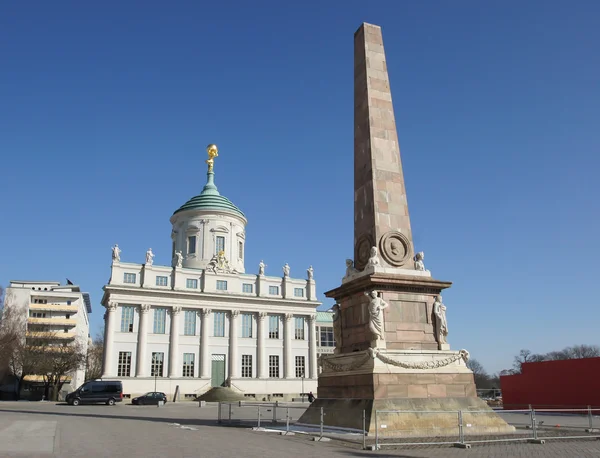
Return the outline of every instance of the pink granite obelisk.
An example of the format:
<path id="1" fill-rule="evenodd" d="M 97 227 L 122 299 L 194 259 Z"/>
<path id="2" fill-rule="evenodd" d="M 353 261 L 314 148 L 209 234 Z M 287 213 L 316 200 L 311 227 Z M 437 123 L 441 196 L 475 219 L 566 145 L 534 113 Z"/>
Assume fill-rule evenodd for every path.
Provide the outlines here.
<path id="1" fill-rule="evenodd" d="M 362 411 L 366 413 L 366 430 L 371 435 L 375 427 L 375 412 L 379 410 L 400 410 L 406 412 L 401 416 L 391 416 L 386 422 L 389 433 L 398 427 L 404 435 L 418 435 L 420 428 L 428 428 L 433 417 L 443 429 L 454 420 L 442 415 L 435 415 L 436 411 L 484 411 L 470 433 L 509 432 L 514 431 L 476 396 L 473 374 L 466 366 L 467 350 L 452 351 L 446 339 L 448 327 L 441 291 L 450 287 L 452 283 L 434 279 L 420 258 L 415 259 L 409 213 L 381 29 L 377 26 L 364 23 L 354 35 L 354 261 L 348 259 L 346 273 L 340 286 L 324 294 L 336 300 L 334 324 L 336 339 L 335 355 L 321 356 L 317 399 L 299 420 L 304 423 L 318 423 L 321 406 L 327 412 L 326 425 L 362 429 Z M 417 412 L 432 412 L 434 416 L 423 416 Z M 407 424 L 415 428 L 412 433 L 406 430 Z M 474 419 L 467 414 L 466 421 Z"/>
<path id="2" fill-rule="evenodd" d="M 354 255 L 355 267 L 361 269 L 366 266 L 372 246 L 378 247 L 383 266 L 412 268 L 413 244 L 408 206 L 388 74 L 381 30 L 377 25 L 363 24 L 356 32 L 354 38 L 354 197 Z"/>

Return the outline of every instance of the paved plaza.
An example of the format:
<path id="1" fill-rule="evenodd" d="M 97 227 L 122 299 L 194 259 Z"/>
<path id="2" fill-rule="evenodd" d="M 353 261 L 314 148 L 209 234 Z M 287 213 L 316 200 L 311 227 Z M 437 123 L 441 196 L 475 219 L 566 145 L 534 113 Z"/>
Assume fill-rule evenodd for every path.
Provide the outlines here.
<path id="1" fill-rule="evenodd" d="M 98 456 L 123 457 L 229 457 L 236 456 L 270 458 L 286 456 L 319 457 L 501 457 L 600 457 L 600 440 L 570 440 L 550 441 L 543 445 L 510 443 L 475 445 L 471 450 L 465 450 L 444 446 L 421 446 L 373 452 L 360 450 L 359 444 L 335 440 L 326 443 L 314 442 L 308 435 L 282 436 L 273 433 L 253 431 L 249 428 L 221 426 L 216 423 L 217 408 L 214 404 L 201 408 L 194 403 L 169 404 L 160 408 L 148 406 L 140 407 L 124 404 L 111 407 L 101 405 L 75 407 L 50 403 L 0 402 L 0 457 L 94 457 Z"/>

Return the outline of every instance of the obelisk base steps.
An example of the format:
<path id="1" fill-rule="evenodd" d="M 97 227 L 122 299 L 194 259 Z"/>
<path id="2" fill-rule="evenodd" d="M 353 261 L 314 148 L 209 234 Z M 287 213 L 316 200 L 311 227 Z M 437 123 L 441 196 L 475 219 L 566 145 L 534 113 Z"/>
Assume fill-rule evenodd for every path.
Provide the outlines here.
<path id="1" fill-rule="evenodd" d="M 324 411 L 324 426 L 353 429 L 363 431 L 363 410 L 365 414 L 365 424 L 367 436 L 374 437 L 376 429 L 376 410 L 380 438 L 399 437 L 447 437 L 449 441 L 458 440 L 459 432 L 459 422 L 458 411 L 462 411 L 463 429 L 465 436 L 495 434 L 515 434 L 515 428 L 507 423 L 482 400 L 476 397 L 447 398 L 399 398 L 377 399 L 337 399 L 317 398 L 297 422 L 301 424 L 320 425 L 321 406 Z M 394 413 L 389 411 L 401 411 L 401 413 Z"/>

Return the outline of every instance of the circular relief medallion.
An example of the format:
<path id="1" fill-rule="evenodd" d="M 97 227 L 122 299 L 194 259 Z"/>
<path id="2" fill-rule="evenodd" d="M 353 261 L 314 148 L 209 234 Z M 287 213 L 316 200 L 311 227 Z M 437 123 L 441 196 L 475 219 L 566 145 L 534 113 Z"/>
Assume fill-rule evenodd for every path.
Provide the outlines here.
<path id="1" fill-rule="evenodd" d="M 399 267 L 405 264 L 410 257 L 409 241 L 405 235 L 397 231 L 390 231 L 383 235 L 380 241 L 380 254 L 388 264 L 395 267 Z"/>
<path id="2" fill-rule="evenodd" d="M 370 234 L 362 234 L 358 239 L 356 243 L 356 258 L 354 261 L 356 269 L 362 269 L 366 264 L 370 256 L 370 250 L 375 245 Z"/>

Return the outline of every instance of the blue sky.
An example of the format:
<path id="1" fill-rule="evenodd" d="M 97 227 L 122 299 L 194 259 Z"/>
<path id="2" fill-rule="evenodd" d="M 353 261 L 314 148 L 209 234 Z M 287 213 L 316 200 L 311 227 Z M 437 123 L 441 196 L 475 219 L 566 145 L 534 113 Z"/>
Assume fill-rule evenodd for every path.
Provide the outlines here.
<path id="1" fill-rule="evenodd" d="M 141 262 L 148 247 L 155 249 L 157 265 L 170 263 L 170 217 L 173 211 L 203 188 L 207 143 L 216 143 L 221 151 L 215 167 L 218 188 L 248 215 L 246 269 L 254 273 L 261 258 L 268 264 L 267 274 L 279 274 L 287 261 L 297 277 L 312 263 L 319 295 L 338 286 L 353 244 L 353 33 L 363 21 L 382 25 L 416 249 L 426 252 L 426 265 L 436 278 L 455 282 L 445 294 L 452 348 L 467 348 L 490 372 L 507 368 L 521 347 L 540 353 L 579 343 L 597 344 L 600 307 L 593 285 L 598 283 L 600 217 L 598 200 L 600 72 L 598 56 L 600 3 L 594 1 L 464 2 L 335 1 L 325 2 L 105 2 L 27 1 L 4 4 L 0 16 L 0 135 L 2 212 L 0 282 L 5 287 L 11 279 L 71 279 L 92 294 L 92 335 L 102 327 L 101 289 L 110 276 L 110 246 L 119 243 L 124 261 Z"/>

